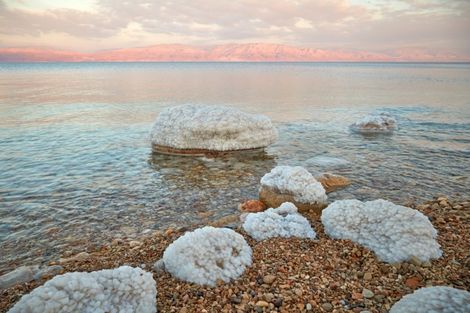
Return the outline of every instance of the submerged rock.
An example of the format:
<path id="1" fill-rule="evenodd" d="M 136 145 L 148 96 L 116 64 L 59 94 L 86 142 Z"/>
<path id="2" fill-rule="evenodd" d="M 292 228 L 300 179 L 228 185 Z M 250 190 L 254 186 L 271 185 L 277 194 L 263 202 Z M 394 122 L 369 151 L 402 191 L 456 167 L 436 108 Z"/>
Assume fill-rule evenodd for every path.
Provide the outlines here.
<path id="1" fill-rule="evenodd" d="M 321 184 L 305 168 L 298 166 L 294 167 L 288 166 L 278 166 L 262 177 L 259 195 L 260 200 L 265 203 L 268 207 L 278 207 L 285 202 L 291 202 L 302 212 L 311 211 L 319 214 L 324 207 L 326 207 L 327 199 L 325 190 Z"/>
<path id="2" fill-rule="evenodd" d="M 163 261 L 165 269 L 174 276 L 182 280 L 202 285 L 215 286 L 218 279 L 228 283 L 231 279 L 239 277 L 252 262 L 252 249 L 241 235 L 230 229 L 207 226 L 185 234 L 176 240 L 165 249 L 163 256 Z"/>
<path id="3" fill-rule="evenodd" d="M 234 108 L 219 106 L 197 105 L 189 104 L 166 108 L 159 115 L 153 127 L 151 134 L 151 140 L 155 151 L 163 153 L 176 154 L 204 155 L 213 152 L 219 152 L 263 148 L 274 142 L 277 138 L 277 132 L 267 116 L 246 113 Z"/>
<path id="4" fill-rule="evenodd" d="M 0 276 L 0 289 L 6 289 L 15 285 L 21 283 L 29 282 L 35 279 L 35 275 L 39 270 L 39 266 L 35 265 L 36 266 L 22 266 L 10 272 Z"/>
<path id="5" fill-rule="evenodd" d="M 127 266 L 123 266 L 116 269 L 108 270 L 102 270 L 88 273 L 84 272 L 72 272 L 57 276 L 47 282 L 21 298 L 8 312 L 13 313 L 40 313 L 47 312 L 51 313 L 66 312 L 131 312 L 156 313 L 156 284 L 151 273 L 146 272 L 139 268 L 134 268 Z"/>
<path id="6" fill-rule="evenodd" d="M 360 120 L 351 125 L 351 130 L 361 133 L 388 133 L 393 132 L 396 128 L 396 120 L 392 117 L 386 114 L 380 114 L 378 115 L 369 115 L 364 117 Z"/>
<path id="7" fill-rule="evenodd" d="M 243 224 L 243 229 L 252 237 L 258 241 L 274 237 L 293 237 L 308 238 L 312 239 L 315 238 L 316 234 L 307 219 L 298 213 L 297 209 L 293 203 L 284 203 L 278 208 L 271 208 L 263 212 L 257 213 L 251 213 L 247 215 Z"/>
<path id="8" fill-rule="evenodd" d="M 410 313 L 427 313 L 431 312 L 454 313 L 466 313 L 470 312 L 470 293 L 467 291 L 449 287 L 440 286 L 438 287 L 431 287 L 418 289 L 412 294 L 406 295 L 391 307 L 390 313 L 401 313 L 405 312 Z"/>
<path id="9" fill-rule="evenodd" d="M 341 167 L 345 167 L 350 165 L 350 161 L 349 161 L 345 159 L 336 157 L 328 156 L 318 156 L 307 159 L 304 163 L 308 166 L 329 167 L 335 167 L 333 168 Z"/>
<path id="10" fill-rule="evenodd" d="M 266 206 L 262 201 L 256 200 L 248 200 L 243 203 L 239 206 L 240 211 L 245 212 L 253 213 L 265 211 L 267 207 Z"/>
<path id="11" fill-rule="evenodd" d="M 322 175 L 315 177 L 322 185 L 327 193 L 333 192 L 334 191 L 338 189 L 344 188 L 351 184 L 351 181 L 347 178 L 343 176 L 329 173 L 323 173 Z"/>
<path id="12" fill-rule="evenodd" d="M 438 258 L 442 255 L 439 245 L 436 240 L 437 232 L 427 217 L 417 210 L 394 204 L 388 201 L 380 199 L 375 201 L 363 202 L 356 200 L 343 200 L 335 201 L 323 210 L 321 218 L 326 234 L 333 238 L 340 239 L 349 239 L 370 249 L 375 252 L 380 260 L 390 263 L 395 263 L 409 260 L 415 257 L 423 262 Z"/>

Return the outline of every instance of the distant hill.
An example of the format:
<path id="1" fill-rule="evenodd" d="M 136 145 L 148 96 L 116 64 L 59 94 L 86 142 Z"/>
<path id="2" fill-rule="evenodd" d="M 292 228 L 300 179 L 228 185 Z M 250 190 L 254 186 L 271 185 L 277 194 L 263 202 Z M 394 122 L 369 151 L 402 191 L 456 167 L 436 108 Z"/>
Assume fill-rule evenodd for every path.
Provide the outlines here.
<path id="1" fill-rule="evenodd" d="M 222 61 L 226 62 L 245 61 L 273 62 L 284 61 L 298 62 L 305 61 L 468 61 L 470 58 L 460 57 L 452 54 L 432 53 L 424 49 L 414 48 L 399 49 L 387 52 L 379 53 L 363 51 L 341 50 L 329 50 L 310 48 L 306 48 L 277 44 L 255 43 L 247 44 L 228 44 L 202 47 L 178 44 L 162 44 L 145 47 L 105 50 L 89 53 L 84 53 L 61 50 L 34 48 L 0 48 L 0 62 L 104 62 L 121 61 L 125 62 L 140 61 Z"/>

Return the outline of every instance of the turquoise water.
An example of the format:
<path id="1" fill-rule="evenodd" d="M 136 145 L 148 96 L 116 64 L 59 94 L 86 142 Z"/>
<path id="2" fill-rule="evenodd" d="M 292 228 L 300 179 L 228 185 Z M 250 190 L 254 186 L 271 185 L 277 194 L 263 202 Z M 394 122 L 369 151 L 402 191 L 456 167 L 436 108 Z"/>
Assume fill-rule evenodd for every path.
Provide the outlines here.
<path id="1" fill-rule="evenodd" d="M 470 64 L 242 63 L 36 63 L 32 64 L 0 64 L 0 273 L 19 265 L 38 263 L 56 258 L 66 251 L 79 252 L 92 245 L 106 244 L 116 237 L 136 238 L 155 229 L 203 222 L 209 211 L 211 220 L 235 213 L 239 202 L 257 196 L 259 178 L 274 166 L 283 164 L 304 166 L 313 172 L 331 171 L 353 179 L 353 186 L 329 195 L 330 200 L 349 198 L 367 199 L 386 198 L 401 204 L 409 200 L 419 201 L 439 194 L 469 196 L 470 152 Z M 237 155 L 214 159 L 163 156 L 152 154 L 148 135 L 154 120 L 162 108 L 184 103 L 222 104 L 271 117 L 280 133 L 279 141 L 261 153 Z M 366 114 L 387 112 L 398 120 L 398 130 L 391 136 L 364 136 L 350 132 L 349 125 Z M 343 158 L 348 164 L 320 165 L 311 159 L 319 157 Z"/>

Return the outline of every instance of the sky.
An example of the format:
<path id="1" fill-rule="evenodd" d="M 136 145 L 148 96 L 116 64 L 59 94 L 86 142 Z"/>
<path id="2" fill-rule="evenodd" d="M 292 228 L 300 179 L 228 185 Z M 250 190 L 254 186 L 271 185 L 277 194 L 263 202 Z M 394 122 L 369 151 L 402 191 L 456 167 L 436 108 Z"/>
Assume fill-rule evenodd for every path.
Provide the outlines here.
<path id="1" fill-rule="evenodd" d="M 381 52 L 393 50 L 418 48 L 433 52 L 453 53 L 459 55 L 470 55 L 470 0 L 268 0 L 131 0 L 0 0 L 0 47 L 39 47 L 89 52 L 106 49 L 138 47 L 167 43 L 176 43 L 206 46 L 229 43 L 274 43 L 323 49 L 354 49 Z"/>

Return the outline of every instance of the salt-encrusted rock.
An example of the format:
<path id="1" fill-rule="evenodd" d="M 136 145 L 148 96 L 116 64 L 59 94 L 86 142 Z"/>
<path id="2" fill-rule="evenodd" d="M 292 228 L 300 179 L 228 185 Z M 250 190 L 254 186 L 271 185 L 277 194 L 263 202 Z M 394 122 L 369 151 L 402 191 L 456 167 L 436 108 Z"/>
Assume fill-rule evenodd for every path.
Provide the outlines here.
<path id="1" fill-rule="evenodd" d="M 17 284 L 22 283 L 29 282 L 33 280 L 35 275 L 39 270 L 39 266 L 35 265 L 33 266 L 22 266 L 12 271 L 0 276 L 0 289 L 6 289 Z"/>
<path id="2" fill-rule="evenodd" d="M 277 132 L 268 117 L 262 115 L 248 114 L 237 109 L 221 106 L 194 105 L 189 104 L 166 108 L 160 113 L 153 127 L 151 134 L 151 140 L 155 151 L 172 154 L 184 154 L 203 155 L 209 152 L 243 150 L 267 147 L 277 139 Z"/>
<path id="3" fill-rule="evenodd" d="M 344 188 L 351 184 L 351 181 L 347 178 L 343 176 L 329 173 L 323 173 L 322 175 L 315 177 L 322 185 L 327 193 L 333 192 L 334 191 L 338 189 Z"/>
<path id="4" fill-rule="evenodd" d="M 218 279 L 228 283 L 232 279 L 239 277 L 244 271 L 246 267 L 251 265 L 252 261 L 252 250 L 245 240 L 241 235 L 230 229 L 207 226 L 185 234 L 179 238 L 166 248 L 163 255 L 163 261 L 166 270 L 179 279 L 203 285 L 215 286 Z"/>
<path id="5" fill-rule="evenodd" d="M 243 224 L 243 229 L 252 237 L 258 241 L 274 237 L 296 237 L 313 239 L 316 235 L 310 224 L 306 218 L 299 214 L 294 204 L 288 202 L 283 204 L 278 208 L 271 208 L 263 212 L 257 213 L 251 213 L 247 215 Z"/>
<path id="6" fill-rule="evenodd" d="M 470 312 L 470 293 L 467 291 L 449 287 L 438 286 L 440 287 L 431 287 L 418 289 L 412 294 L 406 295 L 399 301 L 392 306 L 390 313 L 428 313 L 432 312 L 445 313 L 466 313 Z"/>
<path id="7" fill-rule="evenodd" d="M 326 205 L 327 199 L 325 190 L 321 184 L 305 168 L 298 166 L 278 166 L 262 177 L 259 195 L 260 200 L 268 206 L 273 208 L 278 207 L 285 202 L 291 202 L 302 212 L 312 211 L 319 214 Z"/>
<path id="8" fill-rule="evenodd" d="M 351 125 L 351 130 L 361 133 L 386 133 L 393 132 L 396 128 L 396 120 L 392 117 L 386 114 L 380 114 L 378 115 L 369 115 L 364 117 L 360 120 Z"/>
<path id="9" fill-rule="evenodd" d="M 349 239 L 362 245 L 374 251 L 380 260 L 390 263 L 395 263 L 409 260 L 414 256 L 423 262 L 440 257 L 442 253 L 436 240 L 437 232 L 427 217 L 417 210 L 394 204 L 388 201 L 380 199 L 374 201 L 362 202 L 358 200 L 343 200 L 335 201 L 323 210 L 321 218 L 326 234 L 333 238 L 342 239 Z"/>
<path id="10" fill-rule="evenodd" d="M 90 313 L 119 312 L 133 312 L 156 313 L 156 284 L 151 273 L 146 272 L 139 268 L 134 268 L 127 266 L 123 266 L 116 269 L 108 270 L 102 270 L 88 273 L 84 272 L 72 272 L 57 276 L 47 282 L 21 298 L 8 312 L 13 313 L 34 313 L 79 312 Z"/>

